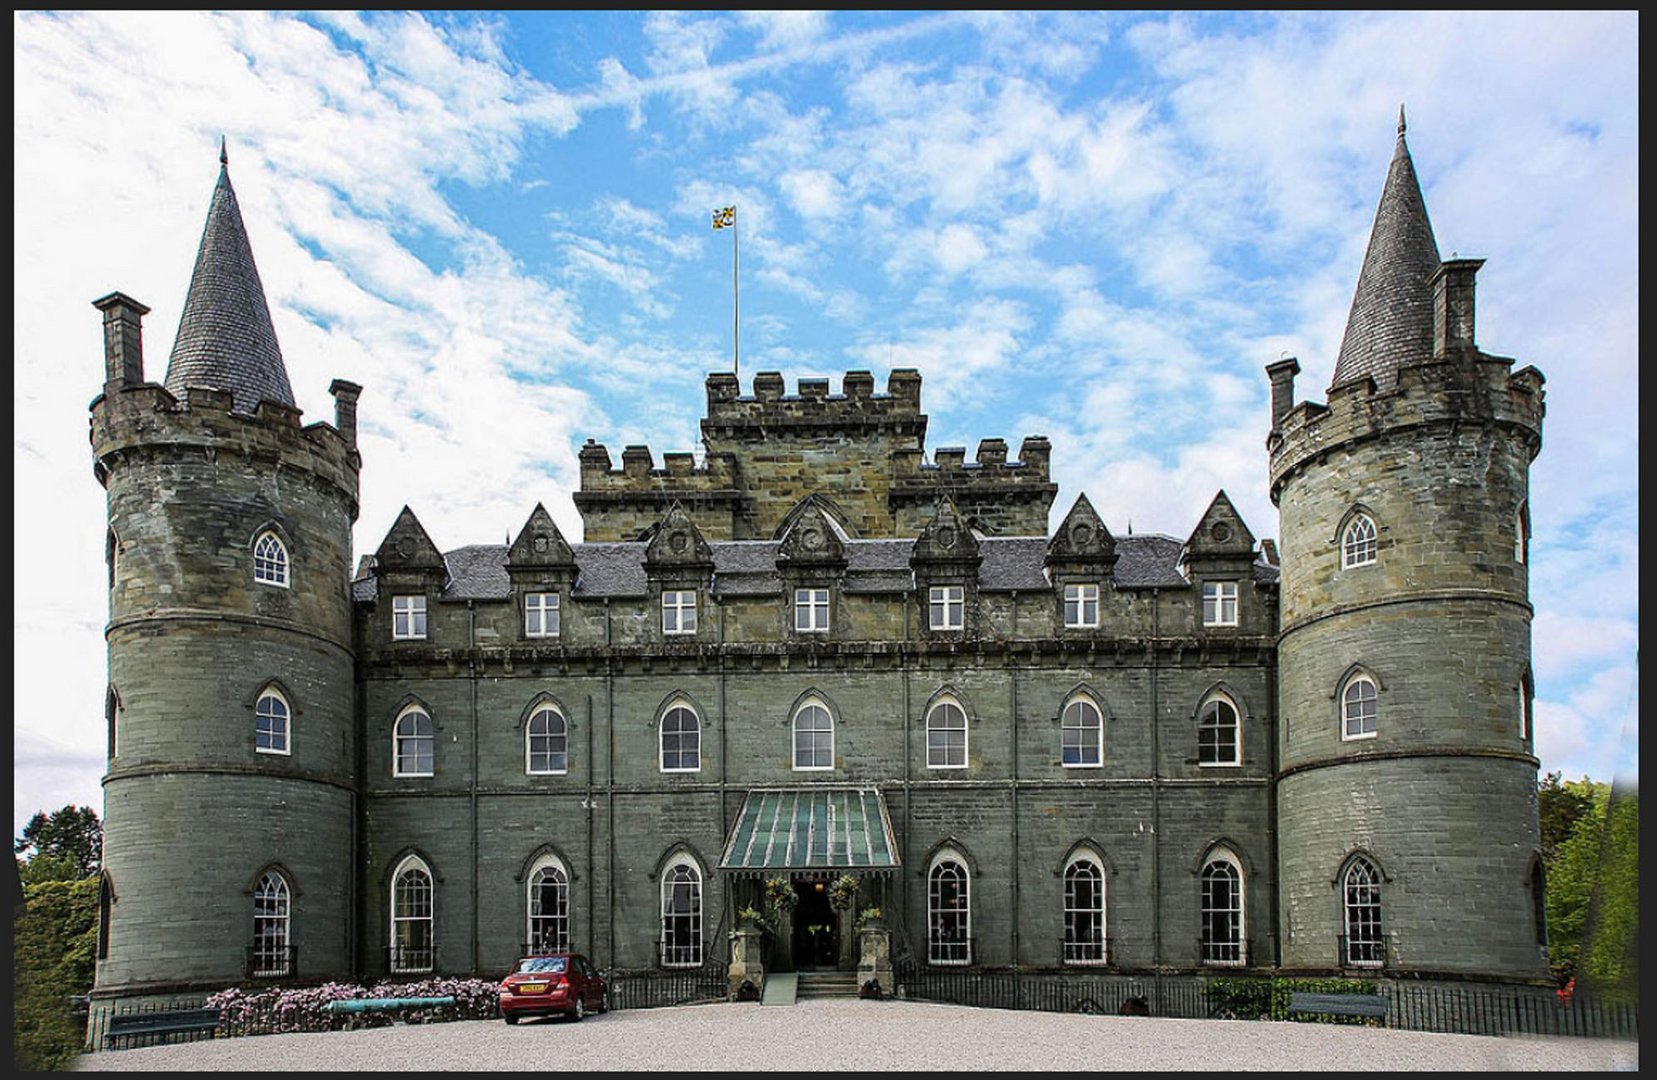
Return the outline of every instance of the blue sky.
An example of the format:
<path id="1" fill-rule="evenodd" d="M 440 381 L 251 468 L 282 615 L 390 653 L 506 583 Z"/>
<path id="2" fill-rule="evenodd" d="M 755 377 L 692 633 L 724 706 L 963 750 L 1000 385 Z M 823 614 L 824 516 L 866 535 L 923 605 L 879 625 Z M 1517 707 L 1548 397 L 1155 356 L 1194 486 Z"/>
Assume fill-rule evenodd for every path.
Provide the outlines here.
<path id="1" fill-rule="evenodd" d="M 708 227 L 713 207 L 739 207 L 742 371 L 800 377 L 914 366 L 923 373 L 930 448 L 1048 435 L 1061 514 L 1084 490 L 1112 530 L 1187 535 L 1216 490 L 1224 488 L 1258 537 L 1277 535 L 1266 487 L 1267 363 L 1299 357 L 1298 397 L 1324 397 L 1388 160 L 1400 103 L 1441 253 L 1489 259 L 1479 277 L 1479 344 L 1548 376 L 1544 448 L 1531 473 L 1538 748 L 1545 769 L 1600 778 L 1635 769 L 1638 601 L 1638 15 L 1631 14 L 598 13 L 525 14 L 19 14 L 14 16 L 16 667 L 14 820 L 72 801 L 102 806 L 103 504 L 86 445 L 86 405 L 101 385 L 101 324 L 89 301 L 117 288 L 146 303 L 147 377 L 161 380 L 215 176 L 221 133 L 298 401 L 310 420 L 332 419 L 331 379 L 359 381 L 364 472 L 355 550 L 372 551 L 406 502 L 442 548 L 504 540 L 542 501 L 573 539 L 579 444 L 695 451 L 705 373 L 731 366 L 731 238 Z"/>

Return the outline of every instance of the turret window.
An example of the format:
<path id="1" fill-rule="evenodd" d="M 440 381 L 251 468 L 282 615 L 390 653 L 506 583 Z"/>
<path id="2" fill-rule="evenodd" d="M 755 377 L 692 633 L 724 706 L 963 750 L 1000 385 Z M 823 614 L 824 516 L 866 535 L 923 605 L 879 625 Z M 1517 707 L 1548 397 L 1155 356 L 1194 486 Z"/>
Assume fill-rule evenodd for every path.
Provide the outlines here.
<path id="1" fill-rule="evenodd" d="M 928 875 L 928 959 L 930 963 L 944 965 L 964 965 L 971 962 L 971 920 L 969 876 L 965 866 L 951 853 L 946 853 L 934 863 Z"/>
<path id="2" fill-rule="evenodd" d="M 686 857 L 682 857 L 663 874 L 661 888 L 661 931 L 660 956 L 663 967 L 695 967 L 702 963 L 702 883 L 698 867 Z"/>
<path id="3" fill-rule="evenodd" d="M 1522 503 L 1515 516 L 1515 561 L 1521 565 L 1527 562 L 1529 537 L 1528 514 L 1528 508 Z"/>
<path id="4" fill-rule="evenodd" d="M 394 640 L 414 640 L 427 638 L 427 623 L 426 600 L 425 596 L 395 596 L 392 600 L 393 621 L 392 636 Z"/>
<path id="5" fill-rule="evenodd" d="M 258 537 L 253 549 L 254 577 L 257 583 L 285 588 L 289 586 L 289 559 L 285 545 L 274 533 L 266 532 Z"/>
<path id="6" fill-rule="evenodd" d="M 1099 587 L 1095 584 L 1076 584 L 1064 586 L 1064 620 L 1066 628 L 1096 628 L 1099 624 Z"/>
<path id="7" fill-rule="evenodd" d="M 557 637 L 560 632 L 560 599 L 558 593 L 529 593 L 524 596 L 525 624 L 525 637 Z"/>
<path id="8" fill-rule="evenodd" d="M 1354 516 L 1344 531 L 1342 545 L 1342 567 L 1349 568 L 1376 563 L 1378 548 L 1377 532 L 1374 520 L 1361 513 Z"/>
<path id="9" fill-rule="evenodd" d="M 1063 962 L 1067 964 L 1104 964 L 1107 960 L 1105 925 L 1105 886 L 1103 872 L 1098 862 L 1086 855 L 1075 858 L 1064 870 L 1064 919 Z"/>
<path id="10" fill-rule="evenodd" d="M 251 973 L 256 979 L 292 975 L 292 953 L 290 947 L 291 894 L 287 881 L 279 872 L 272 870 L 261 875 L 254 892 L 253 940 Z"/>
<path id="11" fill-rule="evenodd" d="M 1344 935 L 1341 952 L 1342 966 L 1381 967 L 1385 961 L 1385 948 L 1381 925 L 1381 877 L 1375 867 L 1366 859 L 1359 857 L 1352 859 L 1343 880 Z"/>
<path id="12" fill-rule="evenodd" d="M 1342 693 L 1342 738 L 1346 740 L 1373 738 L 1377 733 L 1377 695 L 1375 682 L 1366 675 L 1358 674 L 1349 679 Z"/>
<path id="13" fill-rule="evenodd" d="M 528 889 L 528 951 L 532 953 L 564 952 L 569 949 L 568 876 L 560 861 L 550 854 L 542 857 L 530 877 Z"/>
<path id="14" fill-rule="evenodd" d="M 275 690 L 265 690 L 258 699 L 255 711 L 255 752 L 286 755 L 290 753 L 290 708 L 285 698 Z"/>
<path id="15" fill-rule="evenodd" d="M 434 756 L 435 738 L 433 722 L 428 714 L 416 706 L 410 706 L 398 718 L 394 726 L 394 777 L 428 777 L 434 775 Z"/>

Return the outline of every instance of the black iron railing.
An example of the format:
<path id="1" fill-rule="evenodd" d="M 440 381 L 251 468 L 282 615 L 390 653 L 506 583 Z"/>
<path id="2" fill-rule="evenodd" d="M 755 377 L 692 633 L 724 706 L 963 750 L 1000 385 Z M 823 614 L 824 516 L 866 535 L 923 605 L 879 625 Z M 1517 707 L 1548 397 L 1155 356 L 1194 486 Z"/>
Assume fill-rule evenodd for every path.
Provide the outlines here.
<path id="1" fill-rule="evenodd" d="M 249 979 L 288 978 L 297 976 L 297 946 L 273 946 L 256 944 L 247 948 L 244 963 L 244 976 Z"/>

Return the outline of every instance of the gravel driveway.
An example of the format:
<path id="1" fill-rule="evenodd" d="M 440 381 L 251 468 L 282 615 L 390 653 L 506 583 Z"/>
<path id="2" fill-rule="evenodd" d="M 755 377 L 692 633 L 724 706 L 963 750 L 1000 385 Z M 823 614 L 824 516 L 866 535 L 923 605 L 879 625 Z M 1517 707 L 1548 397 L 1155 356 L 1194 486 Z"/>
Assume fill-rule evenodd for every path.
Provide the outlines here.
<path id="1" fill-rule="evenodd" d="M 529 1068 L 727 1070 L 1341 1070 L 1638 1070 L 1638 1043 L 1580 1039 L 1498 1038 L 1307 1024 L 1128 1018 L 981 1009 L 907 1002 L 809 1001 L 791 1007 L 719 1004 L 610 1013 L 578 1023 L 554 1019 L 509 1025 L 480 1021 L 218 1040 L 84 1055 L 75 1070 L 224 1071 L 255 1070 L 522 1070 Z"/>

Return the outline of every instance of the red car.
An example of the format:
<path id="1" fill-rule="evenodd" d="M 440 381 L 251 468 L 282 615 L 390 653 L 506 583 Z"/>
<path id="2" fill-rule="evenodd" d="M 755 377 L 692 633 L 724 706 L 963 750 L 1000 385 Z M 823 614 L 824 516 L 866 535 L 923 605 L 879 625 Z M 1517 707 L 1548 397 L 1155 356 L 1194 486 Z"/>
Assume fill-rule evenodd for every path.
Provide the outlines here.
<path id="1" fill-rule="evenodd" d="M 571 953 L 557 953 L 531 956 L 521 959 L 513 972 L 504 978 L 499 991 L 499 1007 L 506 1024 L 516 1024 L 521 1017 L 561 1013 L 578 1021 L 591 1012 L 606 1012 L 607 985 L 601 974 L 583 955 Z"/>

